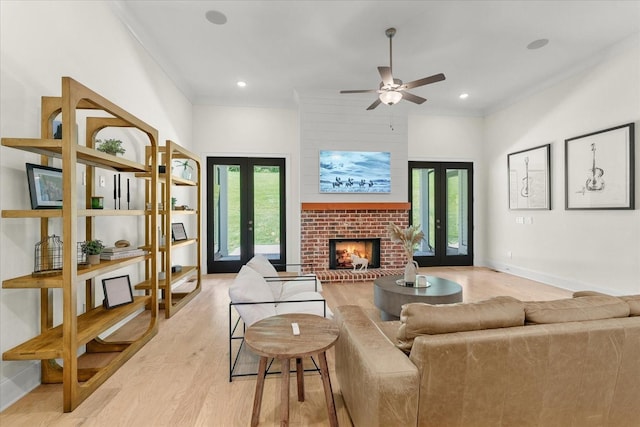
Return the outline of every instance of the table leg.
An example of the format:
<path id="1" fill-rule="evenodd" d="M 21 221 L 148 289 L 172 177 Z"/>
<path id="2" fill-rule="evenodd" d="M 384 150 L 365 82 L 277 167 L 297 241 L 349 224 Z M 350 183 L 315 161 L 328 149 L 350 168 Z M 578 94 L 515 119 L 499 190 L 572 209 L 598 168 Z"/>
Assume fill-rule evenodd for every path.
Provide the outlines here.
<path id="1" fill-rule="evenodd" d="M 281 359 L 282 382 L 281 387 L 281 427 L 285 427 L 289 425 L 289 391 L 290 359 Z"/>
<path id="2" fill-rule="evenodd" d="M 266 373 L 267 357 L 261 357 L 259 363 L 258 373 L 255 392 L 253 409 L 252 413 L 251 426 L 253 427 L 258 426 L 261 407 L 262 398 Z"/>
<path id="3" fill-rule="evenodd" d="M 297 378 L 298 402 L 304 402 L 304 371 L 303 367 L 302 358 L 296 358 L 296 368 Z"/>
<path id="4" fill-rule="evenodd" d="M 337 427 L 338 424 L 335 406 L 330 380 L 328 367 L 325 352 L 321 352 L 319 355 L 320 368 L 323 384 L 325 396 L 328 412 L 330 424 L 331 427 Z"/>

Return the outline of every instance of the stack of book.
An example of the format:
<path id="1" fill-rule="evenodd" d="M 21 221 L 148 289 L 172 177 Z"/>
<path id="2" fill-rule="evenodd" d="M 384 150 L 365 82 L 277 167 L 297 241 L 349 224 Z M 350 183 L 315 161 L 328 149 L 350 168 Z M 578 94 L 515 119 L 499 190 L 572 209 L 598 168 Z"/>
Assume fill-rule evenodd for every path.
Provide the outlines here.
<path id="1" fill-rule="evenodd" d="M 145 255 L 148 253 L 145 250 L 129 246 L 130 247 L 110 247 L 104 248 L 100 255 L 100 259 L 105 260 L 113 260 Z"/>

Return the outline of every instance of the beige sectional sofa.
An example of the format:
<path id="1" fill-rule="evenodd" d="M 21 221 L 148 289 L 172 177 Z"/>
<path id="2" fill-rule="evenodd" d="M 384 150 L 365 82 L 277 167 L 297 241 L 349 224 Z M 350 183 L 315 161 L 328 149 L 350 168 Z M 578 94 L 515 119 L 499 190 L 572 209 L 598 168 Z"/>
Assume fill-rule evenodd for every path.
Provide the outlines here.
<path id="1" fill-rule="evenodd" d="M 611 426 L 640 426 L 640 296 L 616 297 L 590 293 L 579 293 L 570 299 L 542 302 L 523 302 L 506 296 L 480 302 L 433 306 L 425 304 L 409 304 L 403 307 L 400 322 L 374 322 L 359 306 L 341 306 L 336 309 L 335 316 L 342 332 L 336 346 L 336 374 L 348 412 L 356 426 Z"/>

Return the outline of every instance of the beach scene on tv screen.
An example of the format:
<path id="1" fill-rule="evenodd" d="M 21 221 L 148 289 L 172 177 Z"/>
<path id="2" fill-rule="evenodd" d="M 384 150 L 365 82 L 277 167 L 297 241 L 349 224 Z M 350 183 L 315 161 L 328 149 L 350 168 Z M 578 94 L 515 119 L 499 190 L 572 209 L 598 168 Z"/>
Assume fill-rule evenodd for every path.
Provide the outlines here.
<path id="1" fill-rule="evenodd" d="M 320 192 L 335 193 L 391 193 L 390 164 L 390 152 L 328 151 L 321 150 L 319 155 L 320 161 Z"/>

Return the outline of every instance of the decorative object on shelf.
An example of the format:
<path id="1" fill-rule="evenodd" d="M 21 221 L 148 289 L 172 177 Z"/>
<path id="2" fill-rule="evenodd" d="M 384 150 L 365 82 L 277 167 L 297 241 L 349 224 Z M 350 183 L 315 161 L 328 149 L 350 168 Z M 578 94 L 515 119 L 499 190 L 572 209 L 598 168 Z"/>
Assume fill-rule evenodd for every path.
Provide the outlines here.
<path id="1" fill-rule="evenodd" d="M 82 252 L 86 254 L 88 263 L 92 265 L 100 264 L 100 255 L 105 247 L 102 242 L 103 241 L 97 240 L 84 241 L 81 246 Z"/>
<path id="2" fill-rule="evenodd" d="M 634 186 L 634 162 L 635 158 L 634 149 L 635 123 L 629 123 L 607 129 L 571 138 L 565 140 L 565 209 L 634 209 L 635 205 L 634 200 L 635 191 Z"/>
<path id="3" fill-rule="evenodd" d="M 173 241 L 180 241 L 187 240 L 187 236 L 183 223 L 172 223 L 171 225 L 172 237 Z"/>
<path id="4" fill-rule="evenodd" d="M 193 167 L 190 165 L 188 160 L 180 160 L 178 161 L 174 161 L 174 169 L 179 168 L 183 168 L 180 172 L 180 176 L 184 179 L 190 180 L 192 175 Z"/>
<path id="5" fill-rule="evenodd" d="M 107 139 L 103 141 L 99 139 L 95 142 L 100 145 L 97 146 L 97 150 L 112 155 L 123 154 L 127 151 L 122 147 L 122 141 L 115 139 Z"/>
<path id="6" fill-rule="evenodd" d="M 407 286 L 412 286 L 415 282 L 418 269 L 418 264 L 413 258 L 415 247 L 421 242 L 424 237 L 424 233 L 421 231 L 419 226 L 412 225 L 405 229 L 401 228 L 394 223 L 390 223 L 388 227 L 389 236 L 392 242 L 401 243 L 408 261 L 405 267 L 404 280 Z"/>
<path id="7" fill-rule="evenodd" d="M 176 206 L 177 198 L 173 197 L 171 199 L 171 210 L 175 210 L 176 208 Z"/>
<path id="8" fill-rule="evenodd" d="M 94 209 L 104 209 L 104 197 L 100 196 L 92 196 L 91 199 L 91 208 Z"/>
<path id="9" fill-rule="evenodd" d="M 34 269 L 33 276 L 40 276 L 61 274 L 63 261 L 63 242 L 61 241 L 59 236 L 52 235 L 35 244 L 34 263 Z"/>
<path id="10" fill-rule="evenodd" d="M 130 282 L 129 275 L 124 275 L 117 277 L 102 279 L 102 283 L 104 295 L 103 304 L 104 308 L 108 309 L 123 305 L 128 304 L 133 302 L 133 296 Z"/>
<path id="11" fill-rule="evenodd" d="M 508 167 L 509 209 L 513 210 L 528 209 L 532 209 L 547 210 L 551 209 L 550 199 L 550 144 L 544 145 L 509 154 L 507 155 Z"/>
<path id="12" fill-rule="evenodd" d="M 114 246 L 117 248 L 125 248 L 130 246 L 130 242 L 127 240 L 126 240 L 122 239 L 124 240 L 119 240 L 114 243 Z"/>
<path id="13" fill-rule="evenodd" d="M 62 169 L 34 164 L 26 163 L 26 167 L 30 197 L 32 209 L 61 209 L 63 204 L 63 192 Z"/>

